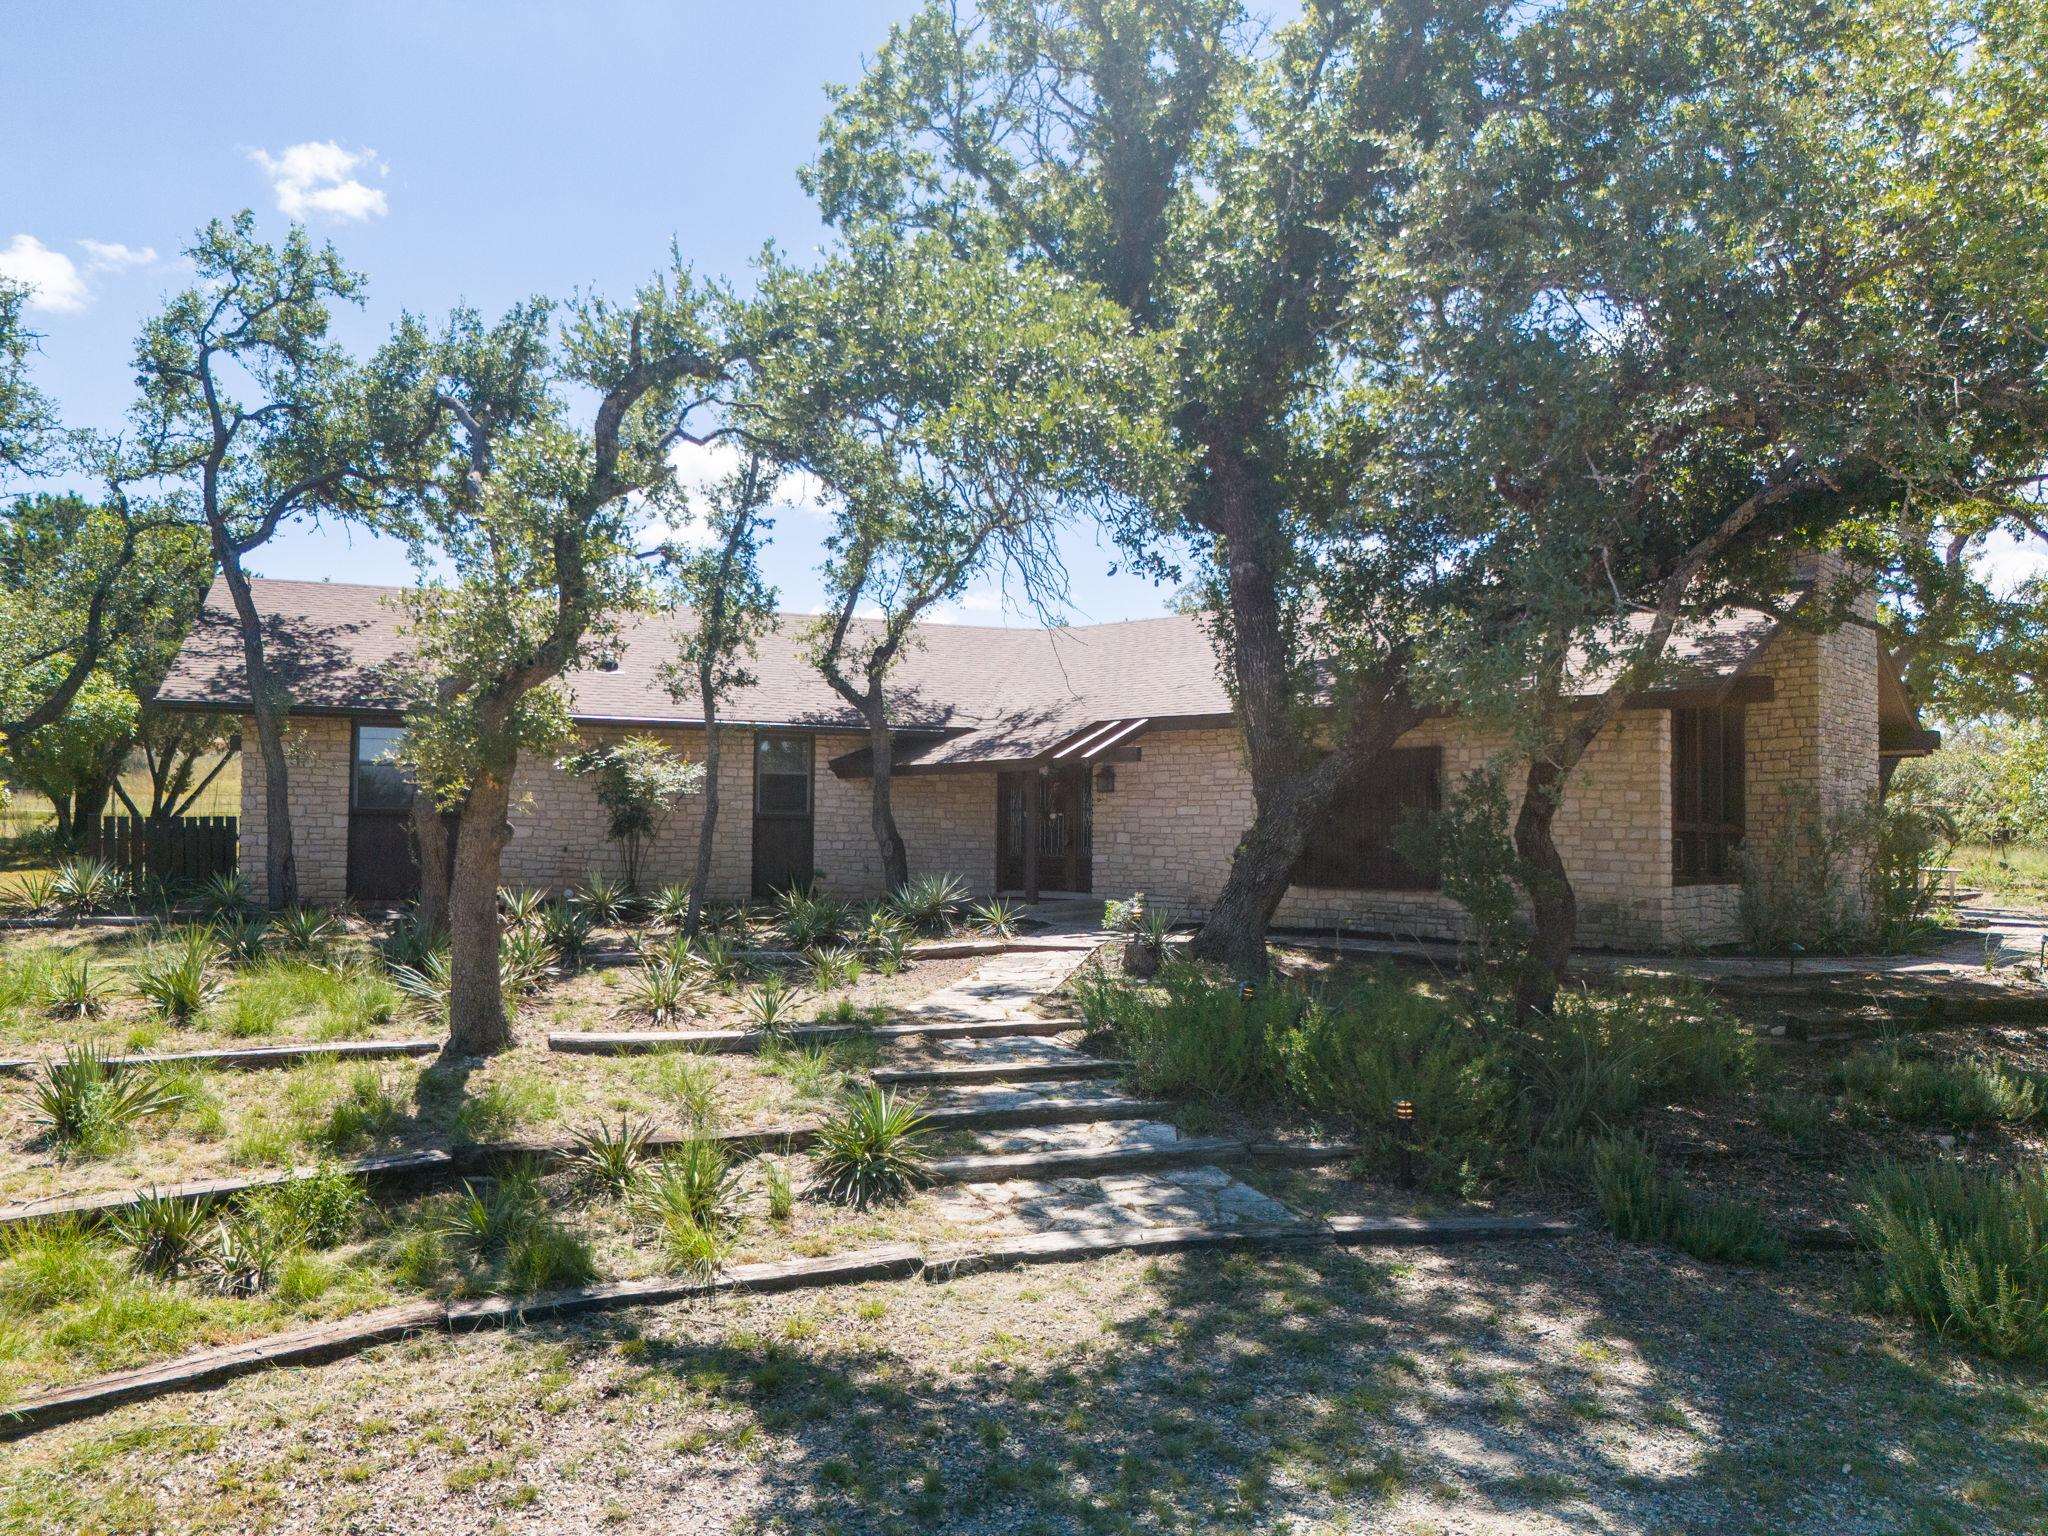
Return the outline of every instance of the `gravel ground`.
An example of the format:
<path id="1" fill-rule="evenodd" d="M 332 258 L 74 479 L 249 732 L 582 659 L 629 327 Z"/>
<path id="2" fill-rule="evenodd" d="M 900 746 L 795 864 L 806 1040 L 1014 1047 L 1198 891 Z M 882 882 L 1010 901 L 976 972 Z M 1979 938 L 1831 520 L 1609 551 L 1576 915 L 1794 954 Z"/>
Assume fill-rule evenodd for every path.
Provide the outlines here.
<path id="1" fill-rule="evenodd" d="M 1034 1532 L 1109 1531 L 1824 1533 L 2038 1532 L 2048 1520 L 2048 1379 L 1974 1365 L 1861 1313 L 1839 1260 L 1756 1277 L 1586 1237 L 1556 1243 L 1400 1253 L 1108 1260 L 931 1285 L 917 1281 L 773 1298 L 735 1298 L 484 1336 L 424 1339 L 326 1367 L 250 1378 L 208 1396 L 163 1400 L 11 1446 L 0 1472 L 0 1532 Z"/>

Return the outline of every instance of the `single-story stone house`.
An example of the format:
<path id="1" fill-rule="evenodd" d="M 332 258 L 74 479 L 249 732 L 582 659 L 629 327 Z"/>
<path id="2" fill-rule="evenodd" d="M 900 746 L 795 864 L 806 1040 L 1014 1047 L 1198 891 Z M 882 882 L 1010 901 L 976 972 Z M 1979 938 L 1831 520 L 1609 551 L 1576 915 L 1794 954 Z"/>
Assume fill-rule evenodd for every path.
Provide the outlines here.
<path id="1" fill-rule="evenodd" d="M 914 872 L 952 872 L 977 893 L 1140 892 L 1194 910 L 1215 898 L 1252 809 L 1250 785 L 1211 643 L 1198 619 L 1179 616 L 1049 630 L 932 624 L 901 663 L 895 809 Z M 1614 946 L 1720 942 L 1734 935 L 1739 847 L 1775 808 L 1803 795 L 1824 808 L 1869 803 L 1894 762 L 1931 746 L 1871 627 L 1851 624 L 1823 634 L 1737 610 L 1677 640 L 1668 679 L 1601 736 L 1572 780 L 1556 831 L 1581 901 L 1584 941 Z M 399 900 L 417 884 L 407 822 L 410 788 L 385 757 L 401 727 L 387 668 L 405 645 L 391 587 L 265 579 L 254 593 L 272 629 L 271 652 L 294 698 L 288 740 L 301 895 L 316 903 Z M 865 752 L 856 717 L 802 658 L 802 616 L 787 617 L 761 648 L 754 685 L 727 702 L 711 899 L 738 900 L 808 877 L 835 894 L 878 895 L 882 876 L 869 829 Z M 1395 853 L 1389 832 L 1409 809 L 1436 806 L 1450 786 L 1503 751 L 1504 739 L 1451 716 L 1413 730 L 1363 797 L 1335 808 L 1277 915 L 1280 925 L 1442 937 L 1458 932 L 1460 911 Z M 571 676 L 574 720 L 592 740 L 644 732 L 700 757 L 704 729 L 696 700 L 670 696 L 661 671 L 676 653 L 670 621 L 647 616 L 628 625 L 617 665 Z M 589 786 L 535 756 L 520 766 L 505 876 L 515 884 L 559 888 L 620 864 Z M 160 694 L 168 705 L 246 715 L 249 701 L 225 592 L 217 587 Z M 682 882 L 693 869 L 700 810 L 692 799 L 671 817 L 645 855 L 643 879 Z M 260 774 L 243 774 L 240 867 L 261 882 L 266 831 Z"/>

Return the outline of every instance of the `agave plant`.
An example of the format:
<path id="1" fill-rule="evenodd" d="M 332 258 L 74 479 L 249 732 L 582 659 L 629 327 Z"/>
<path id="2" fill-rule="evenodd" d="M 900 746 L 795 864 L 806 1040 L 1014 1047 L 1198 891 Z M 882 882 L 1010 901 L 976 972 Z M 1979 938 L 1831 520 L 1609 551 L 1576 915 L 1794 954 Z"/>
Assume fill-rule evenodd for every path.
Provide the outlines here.
<path id="1" fill-rule="evenodd" d="M 66 910 L 78 914 L 89 914 L 107 910 L 119 900 L 124 890 L 124 879 L 115 867 L 99 859 L 82 857 L 65 860 L 56 870 L 53 889 L 56 903 Z"/>
<path id="2" fill-rule="evenodd" d="M 500 963 L 501 985 L 506 992 L 524 994 L 534 992 L 545 982 L 559 974 L 554 948 L 538 928 L 531 926 L 515 926 L 505 931 L 500 938 Z"/>
<path id="3" fill-rule="evenodd" d="M 896 889 L 888 899 L 889 909 L 916 931 L 929 934 L 942 934 L 950 928 L 953 918 L 967 898 L 966 887 L 956 875 L 934 874 L 916 877 Z"/>
<path id="4" fill-rule="evenodd" d="M 725 984 L 741 980 L 748 974 L 749 966 L 735 942 L 723 933 L 707 931 L 698 935 L 693 944 L 693 950 L 698 966 L 716 983 Z"/>
<path id="5" fill-rule="evenodd" d="M 645 1121 L 633 1122 L 622 1116 L 615 1128 L 599 1121 L 575 1136 L 568 1160 L 569 1166 L 614 1198 L 621 1197 L 632 1187 L 639 1165 L 646 1155 L 652 1128 Z"/>
<path id="6" fill-rule="evenodd" d="M 206 928 L 194 928 L 147 956 L 136 969 L 136 987 L 141 996 L 172 1022 L 182 1024 L 190 1021 L 212 1001 L 219 989 L 212 970 L 220 952 L 216 935 Z"/>
<path id="7" fill-rule="evenodd" d="M 88 960 L 82 957 L 58 966 L 48 977 L 45 992 L 46 1005 L 54 1016 L 68 1018 L 91 1018 L 103 1013 L 108 983 L 104 976 L 94 972 Z"/>
<path id="8" fill-rule="evenodd" d="M 12 890 L 8 894 L 7 905 L 11 911 L 27 916 L 45 916 L 59 909 L 56 874 L 48 870 L 36 869 L 23 872 L 16 876 Z"/>
<path id="9" fill-rule="evenodd" d="M 657 923 L 679 927 L 687 920 L 689 905 L 689 890 L 686 886 L 672 884 L 661 887 L 650 899 L 647 907 L 650 918 Z"/>
<path id="10" fill-rule="evenodd" d="M 166 1278 L 176 1275 L 192 1260 L 208 1226 L 208 1217 L 196 1201 L 161 1195 L 153 1190 L 111 1216 L 110 1225 L 119 1241 L 131 1250 L 131 1263 L 136 1272 Z"/>
<path id="11" fill-rule="evenodd" d="M 244 910 L 253 904 L 253 897 L 247 880 L 238 873 L 221 873 L 209 878 L 200 888 L 199 899 L 202 910 L 215 915 Z"/>
<path id="12" fill-rule="evenodd" d="M 444 937 L 423 924 L 415 913 L 408 913 L 398 918 L 378 941 L 378 948 L 386 964 L 394 968 L 419 966 L 444 943 Z"/>
<path id="13" fill-rule="evenodd" d="M 333 937 L 338 926 L 332 915 L 319 909 L 295 905 L 278 914 L 274 924 L 274 936 L 277 943 L 286 950 L 298 953 L 309 953 L 323 948 Z"/>
<path id="14" fill-rule="evenodd" d="M 279 1228 L 261 1208 L 240 1209 L 223 1218 L 214 1228 L 211 1245 L 201 1261 L 207 1280 L 215 1291 L 228 1296 L 252 1296 L 267 1290 L 275 1280 L 280 1265 L 293 1248 L 292 1234 Z"/>
<path id="15" fill-rule="evenodd" d="M 813 1192 L 826 1199 L 864 1210 L 875 1204 L 898 1200 L 930 1180 L 930 1169 L 922 1150 L 929 1131 L 918 1100 L 902 1100 L 876 1086 L 850 1094 L 841 1110 L 820 1127 L 813 1145 Z"/>
<path id="16" fill-rule="evenodd" d="M 533 888 L 500 887 L 497 894 L 499 907 L 508 925 L 515 927 L 528 926 L 538 921 L 541 909 L 546 900 L 545 893 Z"/>
<path id="17" fill-rule="evenodd" d="M 759 986 L 748 993 L 745 1002 L 747 1013 L 756 1028 L 765 1034 L 774 1034 L 789 1022 L 792 1009 L 790 988 L 778 975 L 769 975 Z"/>
<path id="18" fill-rule="evenodd" d="M 503 1251 L 518 1239 L 534 1231 L 546 1219 L 540 1186 L 528 1175 L 513 1175 L 497 1179 L 464 1182 L 460 1191 L 433 1224 L 432 1229 L 451 1245 L 473 1257 L 485 1257 Z"/>
<path id="19" fill-rule="evenodd" d="M 649 961 L 636 971 L 632 988 L 633 1006 L 657 1022 L 668 1022 L 683 1015 L 689 1008 L 696 990 L 696 977 L 688 967 L 657 959 Z"/>
<path id="20" fill-rule="evenodd" d="M 570 967 L 580 963 L 588 949 L 595 924 L 587 908 L 580 903 L 556 899 L 544 902 L 538 911 L 538 927 L 554 951 L 560 964 Z"/>
<path id="21" fill-rule="evenodd" d="M 581 887 L 572 893 L 571 901 L 586 914 L 594 925 L 618 926 L 628 920 L 634 905 L 633 892 L 624 882 L 601 873 L 589 876 Z"/>
<path id="22" fill-rule="evenodd" d="M 857 947 L 862 956 L 881 974 L 891 976 L 899 973 L 905 966 L 912 935 L 907 925 L 886 907 L 878 907 L 869 916 L 859 933 Z"/>
<path id="23" fill-rule="evenodd" d="M 93 1156 L 104 1155 L 118 1145 L 131 1125 L 139 1119 L 173 1109 L 183 1100 L 179 1089 L 153 1073 L 112 1065 L 96 1044 L 69 1046 L 61 1059 L 45 1063 L 31 1089 L 32 1116 L 53 1143 Z"/>
<path id="24" fill-rule="evenodd" d="M 1019 910 L 1014 904 L 997 899 L 973 906 L 969 914 L 970 921 L 977 930 L 990 937 L 1004 939 L 1013 938 L 1018 930 Z"/>
<path id="25" fill-rule="evenodd" d="M 848 947 L 835 946 L 816 950 L 810 956 L 809 983 L 814 990 L 822 993 L 854 985 L 862 974 L 862 963 L 858 954 Z"/>
<path id="26" fill-rule="evenodd" d="M 448 1016 L 452 983 L 450 958 L 445 950 L 436 949 L 427 952 L 414 964 L 396 964 L 391 967 L 391 980 L 415 1012 L 430 1021 L 444 1024 Z"/>

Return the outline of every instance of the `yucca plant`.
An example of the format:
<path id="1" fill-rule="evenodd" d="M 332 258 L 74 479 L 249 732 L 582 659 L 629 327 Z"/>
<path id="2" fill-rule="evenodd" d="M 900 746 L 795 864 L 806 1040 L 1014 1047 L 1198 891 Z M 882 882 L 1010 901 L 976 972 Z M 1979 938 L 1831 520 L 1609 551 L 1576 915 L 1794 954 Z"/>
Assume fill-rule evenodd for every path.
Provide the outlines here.
<path id="1" fill-rule="evenodd" d="M 793 888 L 779 894 L 775 903 L 776 922 L 785 938 L 793 948 L 806 949 L 836 941 L 845 931 L 848 913 L 844 905 L 833 899 L 816 895 L 808 890 Z"/>
<path id="2" fill-rule="evenodd" d="M 207 1229 L 208 1217 L 196 1201 L 160 1195 L 153 1190 L 110 1216 L 110 1225 L 119 1241 L 130 1250 L 130 1261 L 136 1272 L 164 1278 L 175 1276 L 190 1263 Z"/>
<path id="3" fill-rule="evenodd" d="M 331 914 L 316 908 L 294 905 L 278 915 L 274 922 L 273 937 L 279 946 L 291 952 L 308 953 L 321 949 L 334 937 L 338 925 Z"/>
<path id="4" fill-rule="evenodd" d="M 263 954 L 270 929 L 269 919 L 264 914 L 249 912 L 223 913 L 213 918 L 208 927 L 219 958 L 231 965 L 245 965 L 257 959 Z"/>
<path id="5" fill-rule="evenodd" d="M 671 884 L 661 887 L 648 901 L 649 916 L 657 923 L 680 927 L 687 919 L 689 904 L 689 891 L 687 886 Z"/>
<path id="6" fill-rule="evenodd" d="M 536 1181 L 522 1173 L 494 1179 L 464 1182 L 459 1192 L 432 1223 L 431 1229 L 454 1249 L 478 1259 L 504 1252 L 513 1242 L 535 1230 L 545 1219 L 543 1197 Z"/>
<path id="7" fill-rule="evenodd" d="M 629 919 L 635 903 L 631 889 L 621 880 L 600 873 L 589 876 L 581 886 L 571 894 L 571 902 L 586 914 L 594 925 L 618 926 Z"/>
<path id="8" fill-rule="evenodd" d="M 28 916 L 44 916 L 56 911 L 59 906 L 56 875 L 48 870 L 36 869 L 22 872 L 17 877 L 7 899 L 9 911 Z"/>
<path id="9" fill-rule="evenodd" d="M 80 957 L 57 966 L 50 974 L 46 983 L 45 1000 L 50 1013 L 56 1017 L 81 1019 L 97 1017 L 103 1012 L 109 983 L 105 975 L 94 972 L 88 959 Z"/>
<path id="10" fill-rule="evenodd" d="M 91 1156 L 104 1155 L 118 1145 L 134 1121 L 171 1110 L 182 1101 L 178 1090 L 153 1073 L 110 1065 L 99 1046 L 87 1044 L 68 1047 L 62 1059 L 44 1063 L 31 1088 L 32 1116 L 53 1143 Z"/>
<path id="11" fill-rule="evenodd" d="M 545 902 L 539 907 L 537 919 L 539 930 L 556 953 L 560 964 L 570 967 L 580 963 L 588 949 L 591 936 L 595 925 L 588 909 L 579 902 L 556 899 Z"/>
<path id="12" fill-rule="evenodd" d="M 862 956 L 883 975 L 897 975 L 905 965 L 912 934 L 906 924 L 885 906 L 878 906 L 868 916 L 857 937 L 857 947 Z"/>
<path id="13" fill-rule="evenodd" d="M 599 1122 L 576 1134 L 568 1160 L 569 1166 L 615 1199 L 624 1196 L 633 1185 L 639 1165 L 646 1155 L 652 1128 L 644 1121 L 633 1122 L 622 1116 L 615 1127 Z"/>
<path id="14" fill-rule="evenodd" d="M 418 967 L 445 943 L 445 936 L 430 929 L 420 922 L 416 914 L 408 913 L 395 920 L 388 931 L 378 941 L 378 949 L 385 962 L 392 967 Z"/>
<path id="15" fill-rule="evenodd" d="M 500 963 L 501 985 L 507 993 L 525 994 L 533 992 L 560 973 L 554 948 L 538 928 L 531 926 L 516 926 L 504 931 L 500 941 Z"/>
<path id="16" fill-rule="evenodd" d="M 727 984 L 743 979 L 750 968 L 733 939 L 723 933 L 707 931 L 699 934 L 693 943 L 693 951 L 702 970 L 716 983 Z"/>
<path id="17" fill-rule="evenodd" d="M 955 875 L 933 874 L 913 878 L 892 892 L 888 900 L 889 909 L 919 933 L 942 934 L 950 928 L 953 918 L 966 899 L 967 893 L 964 883 Z"/>
<path id="18" fill-rule="evenodd" d="M 533 888 L 500 887 L 497 894 L 499 907 L 507 924 L 516 927 L 528 925 L 538 920 L 540 910 L 547 898 L 543 892 Z"/>
<path id="19" fill-rule="evenodd" d="M 635 971 L 631 994 L 633 1006 L 657 1022 L 668 1022 L 678 1018 L 688 1011 L 696 989 L 696 978 L 688 968 L 662 960 L 650 960 Z"/>
<path id="20" fill-rule="evenodd" d="M 755 1028 L 766 1034 L 774 1034 L 789 1023 L 793 1012 L 790 990 L 778 975 L 769 975 L 760 986 L 747 993 L 745 1001 L 746 1011 Z"/>
<path id="21" fill-rule="evenodd" d="M 244 910 L 253 904 L 253 897 L 246 879 L 238 873 L 221 873 L 209 878 L 200 888 L 199 903 L 203 911 L 216 915 Z"/>
<path id="22" fill-rule="evenodd" d="M 862 973 L 862 963 L 857 953 L 843 945 L 815 950 L 811 955 L 809 982 L 813 989 L 821 993 L 856 984 Z"/>
<path id="23" fill-rule="evenodd" d="M 53 889 L 57 905 L 73 913 L 84 915 L 104 911 L 114 905 L 123 894 L 125 883 L 121 874 L 114 866 L 96 858 L 82 857 L 67 860 L 60 864 L 55 873 Z"/>
<path id="24" fill-rule="evenodd" d="M 416 1014 L 430 1021 L 445 1022 L 448 1014 L 452 983 L 450 958 L 446 950 L 435 949 L 424 954 L 416 964 L 398 964 L 391 967 L 391 980 Z"/>
<path id="25" fill-rule="evenodd" d="M 978 931 L 993 938 L 1006 939 L 1014 937 L 1018 930 L 1019 910 L 1014 904 L 997 899 L 973 906 L 969 914 L 970 922 Z"/>
<path id="26" fill-rule="evenodd" d="M 919 1100 L 900 1100 L 892 1093 L 872 1085 L 849 1096 L 842 1108 L 819 1128 L 812 1148 L 814 1167 L 813 1192 L 832 1202 L 851 1205 L 858 1210 L 901 1199 L 930 1180 L 930 1169 L 922 1150 L 929 1134 Z"/>
<path id="27" fill-rule="evenodd" d="M 150 953 L 135 970 L 138 993 L 166 1018 L 180 1025 L 190 1021 L 212 1001 L 219 989 L 211 971 L 219 954 L 217 937 L 207 929 L 190 929 L 168 944 Z"/>
<path id="28" fill-rule="evenodd" d="M 288 1233 L 279 1229 L 260 1208 L 239 1209 L 222 1218 L 213 1229 L 211 1243 L 201 1262 L 209 1285 L 223 1296 L 252 1296 L 267 1290 L 275 1281 L 279 1267 L 296 1245 Z"/>
<path id="29" fill-rule="evenodd" d="M 737 1223 L 735 1207 L 737 1183 L 729 1155 L 718 1142 L 695 1137 L 670 1148 L 640 1181 L 633 1201 L 636 1214 L 665 1238 L 690 1227 L 716 1234 L 728 1233 Z"/>

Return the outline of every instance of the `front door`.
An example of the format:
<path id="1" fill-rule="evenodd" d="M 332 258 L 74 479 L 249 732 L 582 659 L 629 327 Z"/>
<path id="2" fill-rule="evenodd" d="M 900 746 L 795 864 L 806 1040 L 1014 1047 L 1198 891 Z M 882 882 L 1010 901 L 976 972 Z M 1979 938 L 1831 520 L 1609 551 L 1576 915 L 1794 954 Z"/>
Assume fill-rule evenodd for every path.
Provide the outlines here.
<path id="1" fill-rule="evenodd" d="M 1084 893 L 1092 890 L 1092 781 L 1087 767 L 1071 767 L 1043 772 L 1000 772 L 997 781 L 997 882 L 999 889 L 1024 890 L 1029 885 L 1025 854 L 1034 807 L 1038 826 L 1038 882 L 1041 890 Z"/>
<path id="2" fill-rule="evenodd" d="M 810 884 L 814 876 L 812 777 L 814 740 L 808 735 L 760 733 L 755 738 L 752 856 L 752 892 L 757 899 Z"/>
<path id="3" fill-rule="evenodd" d="M 377 906 L 415 900 L 419 890 L 419 863 L 411 823 L 412 783 L 391 756 L 404 735 L 401 726 L 358 725 L 354 728 L 349 806 L 346 887 L 348 898 Z"/>

